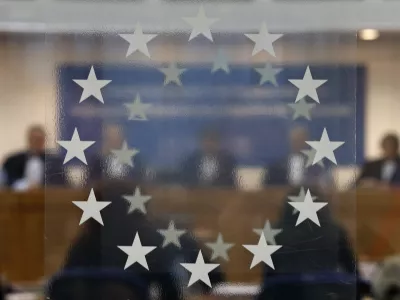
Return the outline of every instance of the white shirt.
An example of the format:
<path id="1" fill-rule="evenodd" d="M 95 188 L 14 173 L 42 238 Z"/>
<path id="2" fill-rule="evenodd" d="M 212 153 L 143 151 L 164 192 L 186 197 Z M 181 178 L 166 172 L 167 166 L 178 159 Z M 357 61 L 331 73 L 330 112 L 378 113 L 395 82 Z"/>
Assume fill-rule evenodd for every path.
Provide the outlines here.
<path id="1" fill-rule="evenodd" d="M 381 174 L 381 179 L 384 181 L 390 181 L 396 171 L 397 166 L 395 161 L 389 160 L 390 161 L 385 161 L 382 167 Z"/>
<path id="2" fill-rule="evenodd" d="M 217 159 L 213 156 L 204 156 L 201 161 L 200 168 L 200 178 L 201 180 L 206 182 L 210 182 L 215 179 L 219 171 L 219 168 Z"/>
<path id="3" fill-rule="evenodd" d="M 40 157 L 35 156 L 31 156 L 28 160 L 25 167 L 24 177 L 16 181 L 13 185 L 13 189 L 19 191 L 24 191 L 35 185 L 39 185 L 43 182 L 44 170 L 44 164 Z"/>
<path id="4" fill-rule="evenodd" d="M 120 178 L 124 176 L 125 176 L 127 171 L 125 167 L 118 159 L 118 158 L 113 155 L 110 155 L 106 160 L 106 174 L 112 178 Z"/>
<path id="5" fill-rule="evenodd" d="M 305 175 L 305 159 L 303 155 L 299 154 L 294 154 L 289 157 L 288 166 L 288 180 L 291 185 L 300 185 L 303 183 Z"/>
<path id="6" fill-rule="evenodd" d="M 26 163 L 24 177 L 29 185 L 38 185 L 42 183 L 44 174 L 44 164 L 42 160 L 37 156 L 31 156 Z"/>

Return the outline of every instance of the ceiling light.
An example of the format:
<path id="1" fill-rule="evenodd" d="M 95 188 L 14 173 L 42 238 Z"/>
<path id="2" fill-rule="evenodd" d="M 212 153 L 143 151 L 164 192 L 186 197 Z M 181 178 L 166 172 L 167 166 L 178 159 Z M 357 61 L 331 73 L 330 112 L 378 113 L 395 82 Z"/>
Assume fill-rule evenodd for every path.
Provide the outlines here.
<path id="1" fill-rule="evenodd" d="M 367 41 L 369 41 L 377 39 L 380 35 L 379 31 L 375 29 L 364 29 L 359 31 L 359 35 L 360 39 Z"/>

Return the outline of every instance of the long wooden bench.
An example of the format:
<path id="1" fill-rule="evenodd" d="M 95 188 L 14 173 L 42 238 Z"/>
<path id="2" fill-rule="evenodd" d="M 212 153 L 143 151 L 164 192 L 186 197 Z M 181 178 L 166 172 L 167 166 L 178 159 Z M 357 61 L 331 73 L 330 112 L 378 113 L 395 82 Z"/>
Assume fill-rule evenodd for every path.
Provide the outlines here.
<path id="1" fill-rule="evenodd" d="M 44 191 L 25 193 L 0 192 L 0 273 L 6 273 L 7 277 L 15 281 L 33 281 L 53 274 L 61 265 L 69 246 L 79 230 L 80 209 L 73 205 L 72 201 L 87 200 L 88 191 L 49 188 Z M 238 245 L 230 250 L 230 262 L 223 265 L 229 280 L 241 282 L 255 282 L 259 280 L 260 268 L 248 269 L 253 256 L 240 245 L 257 243 L 257 236 L 252 232 L 252 228 L 262 228 L 266 218 L 272 221 L 276 219 L 287 190 L 280 188 L 271 188 L 257 192 L 249 192 L 229 190 L 189 190 L 167 187 L 154 187 L 147 190 L 154 198 L 148 203 L 149 217 L 185 217 L 199 238 L 210 241 L 216 237 L 218 232 L 222 232 L 226 241 L 234 243 Z M 400 239 L 395 238 L 400 234 L 399 220 L 400 216 L 400 192 L 396 190 L 360 190 L 335 195 L 332 199 L 332 211 L 339 222 L 347 229 L 359 257 L 364 260 L 379 260 L 388 255 L 400 252 Z"/>

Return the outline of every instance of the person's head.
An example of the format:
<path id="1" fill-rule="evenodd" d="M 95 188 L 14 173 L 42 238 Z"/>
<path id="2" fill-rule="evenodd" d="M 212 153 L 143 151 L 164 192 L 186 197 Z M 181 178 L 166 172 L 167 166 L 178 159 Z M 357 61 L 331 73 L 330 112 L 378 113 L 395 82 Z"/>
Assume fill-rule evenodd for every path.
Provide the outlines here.
<path id="1" fill-rule="evenodd" d="M 290 273 L 307 273 L 318 272 L 335 269 L 339 264 L 337 254 L 337 250 L 339 246 L 339 240 L 340 228 L 331 216 L 328 204 L 323 207 L 316 212 L 318 219 L 319 225 L 315 223 L 316 219 L 312 220 L 308 218 L 301 220 L 305 215 L 296 210 L 290 203 L 299 203 L 304 201 L 304 196 L 309 191 L 314 203 L 329 202 L 329 200 L 320 194 L 317 188 L 312 189 L 305 186 L 303 194 L 300 188 L 295 188 L 284 197 L 279 219 L 273 228 L 283 230 L 275 236 L 276 245 L 284 245 L 274 256 L 275 273 L 279 274 Z"/>
<path id="2" fill-rule="evenodd" d="M 45 142 L 46 136 L 45 131 L 43 127 L 39 125 L 33 125 L 28 129 L 27 134 L 27 139 L 29 151 L 36 154 L 41 153 L 43 153 L 45 149 Z"/>
<path id="3" fill-rule="evenodd" d="M 291 129 L 289 137 L 291 150 L 293 152 L 298 152 L 302 150 L 307 146 L 306 141 L 308 138 L 308 132 L 306 128 L 298 126 Z"/>
<path id="4" fill-rule="evenodd" d="M 103 151 L 107 153 L 111 150 L 114 149 L 119 149 L 123 146 L 122 145 L 124 139 L 123 128 L 120 126 L 116 124 L 106 124 L 103 128 Z"/>
<path id="5" fill-rule="evenodd" d="M 384 136 L 381 143 L 382 148 L 384 157 L 388 159 L 392 159 L 397 157 L 398 156 L 399 144 L 399 140 L 396 134 L 391 133 Z"/>
<path id="6" fill-rule="evenodd" d="M 213 154 L 219 151 L 220 147 L 220 138 L 218 132 L 214 130 L 211 129 L 205 130 L 202 135 L 202 139 L 201 143 L 202 151 L 208 154 Z"/>
<path id="7" fill-rule="evenodd" d="M 97 201 L 109 201 L 113 203 L 112 207 L 110 206 L 107 210 L 102 211 L 102 214 L 104 222 L 108 221 L 110 229 L 112 224 L 116 223 L 121 224 L 125 222 L 131 222 L 132 220 L 140 222 L 147 218 L 146 214 L 139 213 L 139 210 L 132 214 L 122 213 L 127 211 L 126 200 L 121 196 L 126 195 L 132 195 L 138 187 L 142 195 L 147 195 L 148 193 L 146 186 L 139 185 L 137 181 L 130 179 L 107 179 L 101 180 L 93 184 L 93 190 L 96 197 Z M 93 222 L 97 225 L 99 223 Z M 119 215 L 121 217 L 115 217 Z"/>

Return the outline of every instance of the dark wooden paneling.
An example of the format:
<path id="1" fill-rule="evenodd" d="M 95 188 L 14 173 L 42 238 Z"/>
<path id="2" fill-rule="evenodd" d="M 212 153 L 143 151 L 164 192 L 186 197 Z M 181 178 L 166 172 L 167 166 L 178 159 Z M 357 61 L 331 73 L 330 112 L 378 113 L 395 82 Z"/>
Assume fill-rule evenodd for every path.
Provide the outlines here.
<path id="1" fill-rule="evenodd" d="M 52 274 L 61 266 L 68 248 L 79 230 L 79 221 L 82 211 L 73 205 L 71 201 L 82 201 L 87 199 L 88 191 L 53 189 L 41 191 L 17 194 L 4 192 L 0 194 L 0 264 L 1 270 L 13 281 L 33 281 Z M 223 232 L 225 240 L 237 244 L 230 252 L 230 262 L 222 264 L 231 281 L 251 282 L 258 281 L 260 274 L 260 267 L 248 270 L 253 256 L 240 245 L 257 243 L 257 235 L 253 234 L 252 229 L 262 227 L 266 218 L 276 219 L 286 191 L 285 189 L 273 188 L 258 192 L 249 192 L 225 190 L 187 190 L 168 188 L 150 188 L 148 193 L 154 197 L 148 204 L 149 217 L 167 218 L 169 214 L 186 216 L 196 235 L 205 240 L 209 241 L 215 238 L 219 232 Z M 337 219 L 345 226 L 361 259 L 379 260 L 386 256 L 400 251 L 400 239 L 393 238 L 399 235 L 398 216 L 400 216 L 400 192 L 391 190 L 362 190 L 335 195 L 332 200 L 332 210 Z"/>

